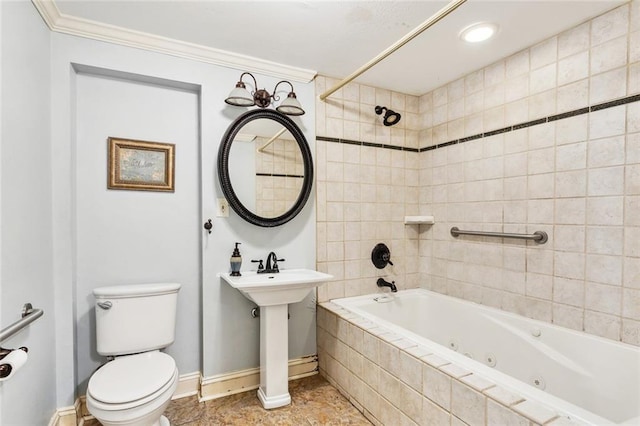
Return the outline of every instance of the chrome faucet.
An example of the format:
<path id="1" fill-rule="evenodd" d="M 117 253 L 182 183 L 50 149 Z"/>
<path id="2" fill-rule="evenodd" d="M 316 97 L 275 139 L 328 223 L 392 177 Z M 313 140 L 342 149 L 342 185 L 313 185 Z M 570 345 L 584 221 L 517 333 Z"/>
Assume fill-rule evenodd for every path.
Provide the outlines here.
<path id="1" fill-rule="evenodd" d="M 278 262 L 281 262 L 286 260 L 284 259 L 278 259 L 275 253 L 274 252 L 270 252 L 267 257 L 266 260 L 266 265 L 264 269 L 260 270 L 258 270 L 258 273 L 278 273 L 279 271 Z"/>
<path id="2" fill-rule="evenodd" d="M 397 292 L 397 288 L 395 284 L 395 280 L 390 283 L 386 281 L 382 278 L 379 278 L 377 281 L 377 286 L 382 288 L 383 287 L 390 287 L 392 293 L 393 292 Z"/>

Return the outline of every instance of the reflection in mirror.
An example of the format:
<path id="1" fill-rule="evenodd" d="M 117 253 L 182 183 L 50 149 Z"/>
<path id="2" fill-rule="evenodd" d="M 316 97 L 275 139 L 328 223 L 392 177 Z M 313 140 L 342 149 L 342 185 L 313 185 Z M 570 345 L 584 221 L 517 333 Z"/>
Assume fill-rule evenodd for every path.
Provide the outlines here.
<path id="1" fill-rule="evenodd" d="M 256 151 L 256 211 L 259 216 L 272 218 L 282 215 L 293 206 L 301 191 L 304 175 L 302 155 L 297 143 L 290 133 L 285 128 L 283 134 L 275 139 L 256 138 L 256 142 L 261 146 Z"/>
<path id="2" fill-rule="evenodd" d="M 239 200 L 249 211 L 256 212 L 256 181 L 254 178 L 256 171 L 255 135 L 243 134 L 239 134 L 234 138 L 229 155 L 229 169 L 230 181 Z"/>
<path id="3" fill-rule="evenodd" d="M 242 217 L 252 223 L 262 226 L 276 226 L 286 222 L 295 216 L 303 207 L 310 193 L 313 173 L 311 154 L 307 142 L 297 126 L 287 117 L 279 113 L 268 110 L 259 110 L 250 112 L 240 117 L 227 131 L 219 152 L 219 174 L 223 190 L 233 209 Z M 228 184 L 226 184 L 225 172 L 228 176 Z"/>
<path id="4" fill-rule="evenodd" d="M 260 216 L 267 218 L 273 218 L 283 214 L 292 208 L 301 191 L 304 175 L 304 166 L 301 152 L 296 141 L 288 130 L 283 127 L 273 135 L 268 137 L 273 121 L 264 119 L 252 121 L 250 129 L 243 128 L 241 133 L 236 136 L 229 155 L 229 163 L 231 182 L 240 202 L 248 209 Z M 245 131 L 253 131 L 256 133 L 245 133 Z"/>

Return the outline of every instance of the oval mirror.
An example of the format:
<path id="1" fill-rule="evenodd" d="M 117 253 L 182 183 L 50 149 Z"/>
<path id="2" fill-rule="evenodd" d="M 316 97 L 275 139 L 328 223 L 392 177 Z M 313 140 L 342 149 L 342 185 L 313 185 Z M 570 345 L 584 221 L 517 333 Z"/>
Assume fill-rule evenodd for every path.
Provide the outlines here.
<path id="1" fill-rule="evenodd" d="M 240 217 L 253 224 L 265 227 L 279 226 L 293 219 L 303 208 L 310 195 L 313 179 L 313 164 L 310 148 L 301 130 L 289 117 L 277 111 L 268 109 L 261 109 L 247 112 L 237 118 L 226 131 L 219 148 L 218 157 L 218 174 L 223 192 L 231 207 Z"/>

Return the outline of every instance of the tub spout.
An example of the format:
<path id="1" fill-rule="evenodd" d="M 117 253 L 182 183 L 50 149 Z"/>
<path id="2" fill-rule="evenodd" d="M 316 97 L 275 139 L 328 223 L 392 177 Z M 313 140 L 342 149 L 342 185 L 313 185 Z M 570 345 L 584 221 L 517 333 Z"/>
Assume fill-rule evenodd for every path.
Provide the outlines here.
<path id="1" fill-rule="evenodd" d="M 397 292 L 397 288 L 395 284 L 395 280 L 390 283 L 384 280 L 383 278 L 379 278 L 377 281 L 377 286 L 380 287 L 388 287 L 390 288 L 392 292 Z"/>

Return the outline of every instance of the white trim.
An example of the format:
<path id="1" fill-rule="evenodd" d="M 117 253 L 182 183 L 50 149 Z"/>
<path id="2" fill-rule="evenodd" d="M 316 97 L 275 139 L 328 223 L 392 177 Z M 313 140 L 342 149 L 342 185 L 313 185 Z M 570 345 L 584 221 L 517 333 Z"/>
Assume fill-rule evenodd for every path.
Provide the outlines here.
<path id="1" fill-rule="evenodd" d="M 172 397 L 172 400 L 178 399 L 191 396 L 198 394 L 201 376 L 200 371 L 197 372 L 181 375 L 176 389 Z"/>
<path id="2" fill-rule="evenodd" d="M 48 426 L 57 426 L 58 422 L 60 418 L 58 411 L 56 410 L 53 415 L 48 424 Z"/>
<path id="3" fill-rule="evenodd" d="M 76 405 L 78 406 L 78 411 L 77 409 L 79 419 L 89 418 L 93 418 L 89 412 L 88 412 L 86 404 L 86 397 L 85 395 L 81 395 L 76 401 Z"/>
<path id="4" fill-rule="evenodd" d="M 207 63 L 228 67 L 240 70 L 246 70 L 297 82 L 308 83 L 315 79 L 316 71 L 286 65 L 218 49 L 159 36 L 60 13 L 54 0 L 31 0 L 37 10 L 51 31 L 142 49 Z"/>
<path id="5" fill-rule="evenodd" d="M 249 369 L 202 378 L 200 389 L 200 402 L 235 394 L 259 388 L 260 382 L 260 367 Z M 288 379 L 292 380 L 317 374 L 318 370 L 318 364 L 317 355 L 313 355 L 289 360 L 288 365 Z"/>
<path id="6" fill-rule="evenodd" d="M 53 415 L 49 423 L 49 426 L 77 426 L 76 405 L 73 406 L 58 408 Z"/>

